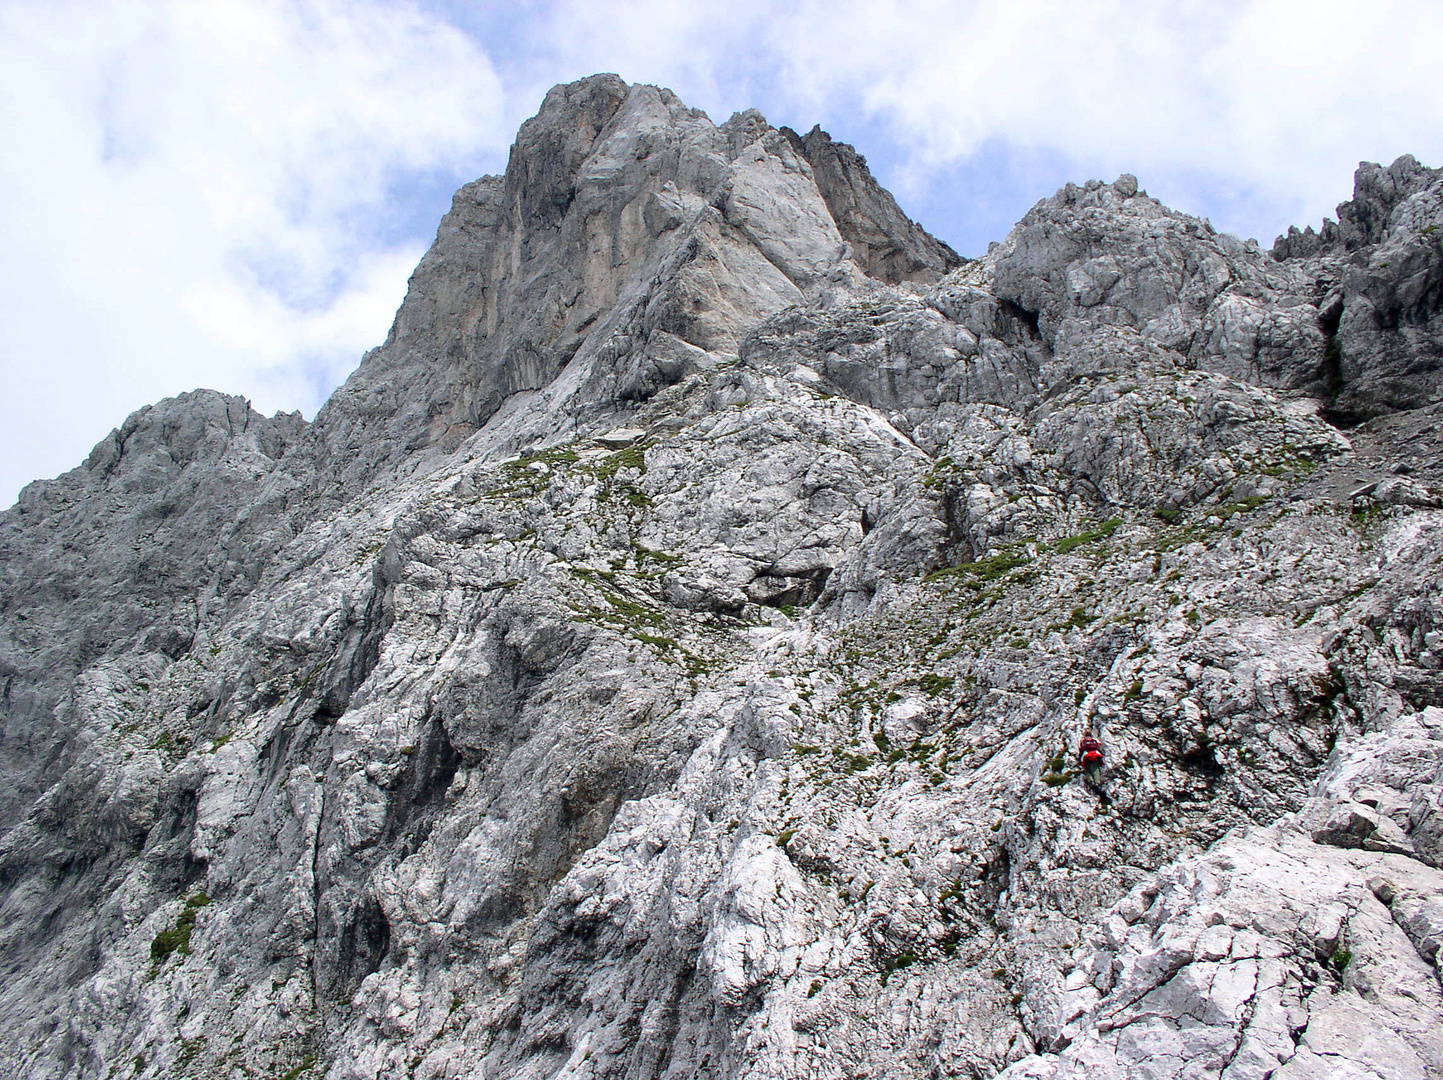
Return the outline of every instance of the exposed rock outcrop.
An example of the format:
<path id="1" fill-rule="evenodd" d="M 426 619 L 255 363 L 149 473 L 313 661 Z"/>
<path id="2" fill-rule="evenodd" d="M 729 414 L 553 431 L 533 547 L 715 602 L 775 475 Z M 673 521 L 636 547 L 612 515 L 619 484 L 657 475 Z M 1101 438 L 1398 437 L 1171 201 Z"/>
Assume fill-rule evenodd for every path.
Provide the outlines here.
<path id="1" fill-rule="evenodd" d="M 812 167 L 814 179 L 842 236 L 852 245 L 856 262 L 872 277 L 893 285 L 908 280 L 932 282 L 964 261 L 947 245 L 933 237 L 904 214 L 890 193 L 878 184 L 867 169 L 865 160 L 850 144 L 836 142 L 817 125 L 803 137 L 784 127 L 780 131 L 794 141 Z"/>
<path id="2" fill-rule="evenodd" d="M 19 1077 L 629 1078 L 846 1076 L 1197 1077 L 1443 1076 L 1443 591 L 1443 488 L 1430 239 L 1441 175 L 1410 162 L 1364 169 L 1341 223 L 1263 251 L 1148 199 L 1131 176 L 1062 189 L 982 259 L 965 262 L 906 218 L 850 147 L 741 113 L 719 126 L 666 91 L 599 76 L 553 90 L 519 135 L 506 171 L 461 189 L 390 331 L 310 425 L 203 390 L 137 412 L 72 474 L 30 487 L 0 521 L 0 676 L 3 698 L 0 900 L 0 1071 Z M 1100 781 L 1079 775 L 1076 746 L 1091 729 L 1107 750 Z"/>
<path id="3" fill-rule="evenodd" d="M 1347 419 L 1364 419 L 1385 412 L 1434 404 L 1443 399 L 1443 231 L 1443 170 L 1425 168 L 1407 154 L 1386 168 L 1362 162 L 1356 175 L 1354 199 L 1338 206 L 1338 222 L 1325 220 L 1321 234 L 1293 229 L 1275 243 L 1274 253 L 1281 261 L 1298 263 L 1315 281 L 1327 342 L 1325 372 L 1334 412 Z"/>
<path id="4" fill-rule="evenodd" d="M 550 92 L 539 114 L 522 126 L 504 177 L 486 177 L 462 188 L 413 280 L 386 344 L 371 353 L 318 417 L 334 467 L 351 483 L 428 447 L 451 452 L 504 405 L 553 386 L 565 368 L 576 407 L 592 421 L 599 410 L 632 404 L 735 351 L 741 330 L 824 284 L 844 282 L 858 272 L 799 147 L 751 112 L 719 126 L 656 87 L 628 87 L 614 76 L 595 76 Z M 863 168 L 855 183 L 876 188 Z"/>

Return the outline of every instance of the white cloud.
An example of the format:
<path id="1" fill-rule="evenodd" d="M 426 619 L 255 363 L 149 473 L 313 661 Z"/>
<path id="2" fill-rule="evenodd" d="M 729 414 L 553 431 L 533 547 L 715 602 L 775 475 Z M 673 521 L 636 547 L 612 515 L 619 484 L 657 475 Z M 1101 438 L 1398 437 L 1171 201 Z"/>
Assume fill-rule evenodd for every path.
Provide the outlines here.
<path id="1" fill-rule="evenodd" d="M 384 228 L 393 186 L 437 170 L 467 169 L 481 153 L 498 158 L 512 131 L 501 113 L 501 85 L 484 50 L 457 30 L 407 5 L 331 0 L 127 0 L 115 3 L 12 3 L 0 9 L 0 140 L 0 200 L 5 220 L 0 276 L 0 500 L 7 505 L 22 482 L 74 466 L 97 439 L 135 407 L 201 384 L 248 395 L 264 410 L 317 407 L 319 397 L 385 333 L 423 244 Z"/>
<path id="2" fill-rule="evenodd" d="M 0 0 L 0 215 L 0 503 L 7 503 L 21 481 L 67 469 L 132 408 L 200 384 L 248 394 L 262 407 L 307 410 L 384 334 L 432 225 L 405 211 L 409 190 L 447 186 L 499 167 L 516 126 L 552 83 L 607 70 L 669 87 L 716 118 L 755 104 L 777 123 L 822 124 L 859 142 L 883 177 L 924 202 L 923 221 L 1001 216 L 1048 192 L 1033 186 L 1133 170 L 1155 195 L 1264 242 L 1290 223 L 1316 222 L 1347 194 L 1358 158 L 1387 161 L 1404 151 L 1443 165 L 1443 80 L 1436 75 L 1443 7 L 1432 0 L 1377 0 L 1364 11 L 1338 0 L 1090 0 L 799 0 L 784 7 L 758 0 L 711 4 L 673 0 L 520 0 L 507 7 L 463 0 Z M 860 128 L 885 134 L 880 148 L 851 133 Z"/>
<path id="3" fill-rule="evenodd" d="M 1364 10 L 1341 0 L 1196 0 L 1168 3 L 1056 0 L 799 0 L 784 7 L 741 0 L 724 5 L 676 5 L 649 0 L 601 6 L 582 0 L 561 0 L 548 11 L 555 68 L 613 68 L 630 78 L 667 82 L 688 101 L 723 110 L 752 104 L 845 124 L 859 112 L 879 121 L 910 147 L 909 160 L 893 163 L 899 173 L 932 178 L 991 145 L 1059 155 L 1090 169 L 1128 169 L 1161 179 L 1173 193 L 1206 202 L 1208 189 L 1238 192 L 1226 224 L 1271 237 L 1289 210 L 1300 223 L 1317 220 L 1351 192 L 1351 172 L 1360 158 L 1388 161 L 1407 151 L 1432 164 L 1443 164 L 1443 81 L 1437 74 L 1436 42 L 1443 40 L 1443 7 L 1432 0 L 1381 0 Z"/>

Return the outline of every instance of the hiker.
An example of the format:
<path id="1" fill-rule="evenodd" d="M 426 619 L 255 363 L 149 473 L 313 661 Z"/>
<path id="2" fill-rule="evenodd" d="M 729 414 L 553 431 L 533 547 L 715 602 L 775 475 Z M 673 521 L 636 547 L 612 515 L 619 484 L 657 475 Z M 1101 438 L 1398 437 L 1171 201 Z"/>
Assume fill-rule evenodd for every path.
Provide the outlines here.
<path id="1" fill-rule="evenodd" d="M 1084 734 L 1079 747 L 1079 751 L 1082 770 L 1088 781 L 1095 785 L 1100 783 L 1104 761 L 1101 743 L 1090 729 Z"/>

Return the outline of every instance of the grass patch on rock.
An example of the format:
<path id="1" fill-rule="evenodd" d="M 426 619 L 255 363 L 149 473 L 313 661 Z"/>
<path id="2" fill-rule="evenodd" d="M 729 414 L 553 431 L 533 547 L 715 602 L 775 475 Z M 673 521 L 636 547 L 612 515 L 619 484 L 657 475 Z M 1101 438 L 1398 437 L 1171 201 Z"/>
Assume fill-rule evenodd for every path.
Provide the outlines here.
<path id="1" fill-rule="evenodd" d="M 999 579 L 1019 567 L 1026 565 L 1029 560 L 1025 554 L 1015 551 L 1004 551 L 982 559 L 932 571 L 924 576 L 925 583 L 951 579 L 959 579 L 978 589 L 984 583 Z"/>
<path id="2" fill-rule="evenodd" d="M 172 926 L 159 932 L 152 941 L 150 951 L 153 973 L 166 963 L 172 954 L 189 955 L 191 938 L 195 925 L 198 911 L 212 902 L 204 892 L 197 892 L 186 899 L 185 905 Z"/>
<path id="3" fill-rule="evenodd" d="M 1121 518 L 1111 518 L 1104 521 L 1094 528 L 1075 535 L 1057 540 L 1052 546 L 1056 552 L 1066 554 L 1081 546 L 1095 542 L 1110 537 L 1123 523 Z"/>

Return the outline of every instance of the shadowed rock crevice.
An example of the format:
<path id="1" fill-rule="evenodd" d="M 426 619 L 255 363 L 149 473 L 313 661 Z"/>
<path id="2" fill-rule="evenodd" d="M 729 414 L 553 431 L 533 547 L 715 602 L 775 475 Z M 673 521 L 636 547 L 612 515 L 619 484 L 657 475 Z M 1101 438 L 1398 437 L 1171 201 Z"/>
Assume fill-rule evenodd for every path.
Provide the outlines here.
<path id="1" fill-rule="evenodd" d="M 390 928 L 383 909 L 373 897 L 362 895 L 346 906 L 338 905 L 330 895 L 320 908 L 322 914 L 318 922 L 317 988 L 322 1000 L 342 1004 L 347 1003 L 366 977 L 379 969 L 388 951 L 390 940 Z"/>
<path id="2" fill-rule="evenodd" d="M 358 615 L 350 609 L 344 613 L 345 624 L 334 659 L 328 666 L 324 682 L 318 692 L 313 718 L 318 722 L 333 721 L 345 715 L 353 695 L 368 677 L 379 661 L 382 644 L 391 622 L 391 612 L 388 604 L 386 588 L 378 581 L 376 587 L 366 599 L 364 608 Z"/>

